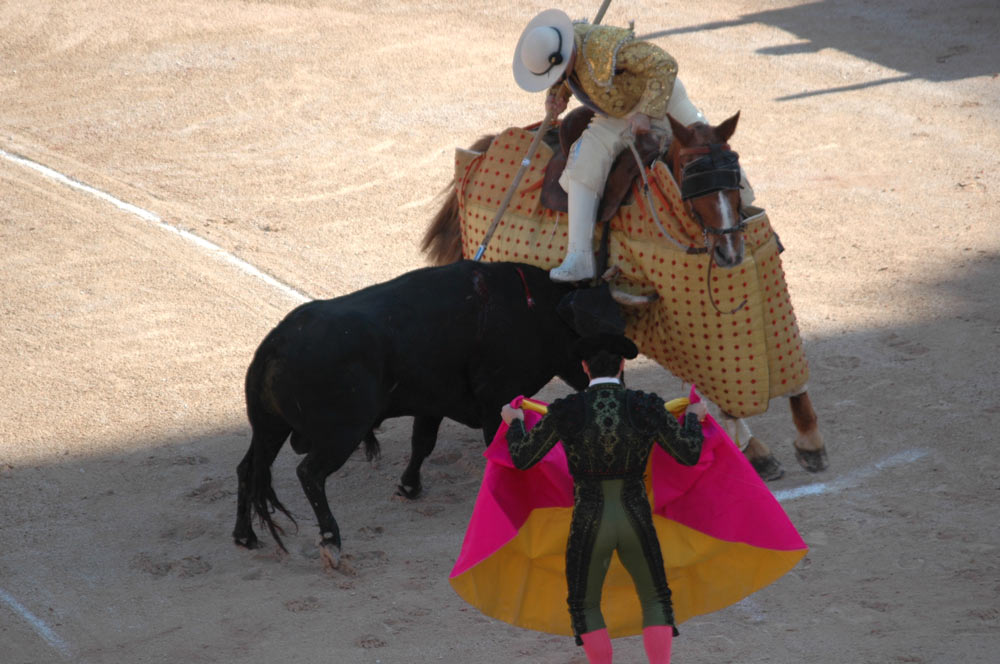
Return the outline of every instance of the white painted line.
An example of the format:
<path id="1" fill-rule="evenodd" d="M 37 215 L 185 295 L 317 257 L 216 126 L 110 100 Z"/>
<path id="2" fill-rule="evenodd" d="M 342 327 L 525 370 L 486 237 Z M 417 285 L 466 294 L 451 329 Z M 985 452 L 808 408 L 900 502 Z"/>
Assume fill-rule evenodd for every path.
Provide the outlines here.
<path id="1" fill-rule="evenodd" d="M 752 622 L 757 623 L 763 622 L 767 619 L 766 612 L 752 597 L 747 597 L 735 604 L 737 608 L 745 613 Z"/>
<path id="2" fill-rule="evenodd" d="M 32 613 L 12 596 L 0 587 L 0 599 L 10 607 L 17 613 L 53 648 L 61 653 L 65 658 L 69 659 L 70 653 L 69 646 L 46 624 Z"/>
<path id="3" fill-rule="evenodd" d="M 929 450 L 908 450 L 888 457 L 868 468 L 860 469 L 832 482 L 823 482 L 774 492 L 775 497 L 780 503 L 808 496 L 830 493 L 837 493 L 861 483 L 885 469 L 912 463 L 929 454 Z"/>
<path id="4" fill-rule="evenodd" d="M 152 212 L 120 200 L 111 195 L 62 174 L 48 167 L 21 156 L 10 153 L 0 149 L 0 155 L 8 160 L 33 170 L 57 182 L 92 195 L 163 229 L 178 235 L 221 260 L 283 292 L 291 298 L 300 302 L 306 302 L 313 299 L 290 286 L 281 282 L 215 244 L 190 232 L 171 225 L 163 221 L 159 216 Z"/>

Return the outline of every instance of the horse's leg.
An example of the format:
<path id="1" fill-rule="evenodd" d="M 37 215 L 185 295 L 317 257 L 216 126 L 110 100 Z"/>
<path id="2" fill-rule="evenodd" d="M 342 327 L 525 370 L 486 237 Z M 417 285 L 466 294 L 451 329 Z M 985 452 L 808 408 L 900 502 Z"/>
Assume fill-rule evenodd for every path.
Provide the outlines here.
<path id="1" fill-rule="evenodd" d="M 411 443 L 411 456 L 407 467 L 401 477 L 400 483 L 397 487 L 396 495 L 409 499 L 416 499 L 422 491 L 422 485 L 420 477 L 420 470 L 423 462 L 432 452 L 436 443 L 439 428 L 443 418 L 432 416 L 414 416 Z"/>
<path id="2" fill-rule="evenodd" d="M 358 426 L 333 425 L 324 429 L 327 433 L 322 440 L 312 439 L 306 457 L 298 464 L 296 471 L 306 496 L 312 507 L 318 522 L 321 536 L 320 549 L 325 565 L 334 568 L 340 566 L 341 538 L 339 527 L 330 509 L 325 490 L 325 479 L 343 465 L 370 431 L 370 425 Z"/>
<path id="3" fill-rule="evenodd" d="M 785 472 L 781 464 L 765 444 L 753 435 L 745 419 L 735 417 L 723 411 L 723 426 L 730 437 L 743 453 L 759 476 L 766 481 L 772 481 L 782 478 Z"/>
<path id="4" fill-rule="evenodd" d="M 799 393 L 791 395 L 789 401 L 794 423 L 798 432 L 794 445 L 796 457 L 801 466 L 810 472 L 818 472 L 824 470 L 828 467 L 828 462 L 826 450 L 823 438 L 818 429 L 817 418 L 807 391 L 804 389 Z"/>

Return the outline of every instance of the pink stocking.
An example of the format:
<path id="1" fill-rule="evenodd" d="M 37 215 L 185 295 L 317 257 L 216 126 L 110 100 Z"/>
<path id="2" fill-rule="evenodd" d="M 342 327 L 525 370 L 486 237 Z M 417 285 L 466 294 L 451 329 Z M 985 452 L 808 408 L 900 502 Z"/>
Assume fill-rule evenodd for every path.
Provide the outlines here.
<path id="1" fill-rule="evenodd" d="M 673 626 L 665 625 L 667 626 L 654 626 L 643 628 L 643 640 L 648 659 L 651 664 L 669 664 L 671 652 L 673 632 Z"/>
<path id="2" fill-rule="evenodd" d="M 580 635 L 586 655 L 590 664 L 612 664 L 612 644 L 607 629 L 602 629 Z"/>

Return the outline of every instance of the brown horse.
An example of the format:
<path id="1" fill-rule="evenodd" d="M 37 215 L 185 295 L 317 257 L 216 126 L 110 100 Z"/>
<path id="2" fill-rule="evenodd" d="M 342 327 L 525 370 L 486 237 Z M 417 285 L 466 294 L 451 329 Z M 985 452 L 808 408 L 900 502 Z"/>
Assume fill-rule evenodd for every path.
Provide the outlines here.
<path id="1" fill-rule="evenodd" d="M 827 468 L 826 450 L 805 384 L 807 370 L 778 258 L 780 246 L 762 209 L 741 209 L 739 156 L 727 145 L 739 120 L 739 112 L 716 127 L 700 123 L 685 127 L 669 117 L 673 138 L 664 156 L 663 141 L 646 140 L 625 150 L 612 167 L 598 219 L 610 225 L 609 261 L 619 273 L 616 289 L 646 295 L 632 300 L 655 303 L 627 310 L 631 333 L 644 353 L 687 382 L 693 382 L 721 408 L 728 431 L 761 476 L 769 481 L 783 476 L 784 469 L 765 444 L 752 434 L 744 418 L 763 411 L 773 396 L 788 396 L 798 436 L 793 443 L 797 460 L 810 473 Z M 445 202 L 427 230 L 422 246 L 432 263 L 447 264 L 472 253 L 499 204 L 498 192 L 524 154 L 524 141 L 532 135 L 525 130 L 515 129 L 481 139 L 456 155 L 456 176 L 450 185 Z M 561 261 L 560 223 L 565 223 L 556 182 L 566 151 L 588 118 L 574 117 L 575 111 L 560 124 L 558 142 L 548 136 L 533 161 L 539 164 L 535 178 L 522 184 L 499 225 L 498 234 L 484 260 L 523 260 L 549 269 Z M 748 366 L 746 348 L 766 346 L 766 367 L 760 369 L 760 353 L 748 355 L 758 365 Z M 745 279 L 748 232 L 757 280 Z M 717 338 L 721 346 L 700 342 Z M 767 383 L 767 392 L 752 386 Z M 706 331 L 700 336 L 693 331 L 700 326 Z"/>

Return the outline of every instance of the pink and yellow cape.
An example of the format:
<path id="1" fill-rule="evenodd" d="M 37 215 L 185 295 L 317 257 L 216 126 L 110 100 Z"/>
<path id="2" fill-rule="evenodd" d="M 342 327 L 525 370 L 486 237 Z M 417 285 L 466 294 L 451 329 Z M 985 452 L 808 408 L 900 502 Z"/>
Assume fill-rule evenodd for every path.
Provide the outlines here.
<path id="1" fill-rule="evenodd" d="M 805 555 L 808 549 L 783 509 L 721 427 L 710 416 L 703 421 L 704 447 L 696 466 L 684 467 L 655 445 L 645 477 L 663 557 L 677 623 L 729 606 L 783 576 Z M 557 444 L 541 462 L 525 472 L 515 469 L 506 442 L 507 425 L 502 425 L 485 454 L 487 463 L 482 484 L 459 556 L 449 578 L 459 595 L 485 614 L 517 626 L 559 635 L 573 635 L 566 603 L 565 554 L 573 503 L 573 485 L 562 444 Z M 615 554 L 605 582 L 602 607 L 611 637 L 622 637 L 642 632 L 641 608 L 630 577 Z M 519 396 L 511 406 L 525 408 L 525 423 L 529 429 L 540 419 L 545 405 Z M 681 398 L 680 409 L 688 402 Z"/>

